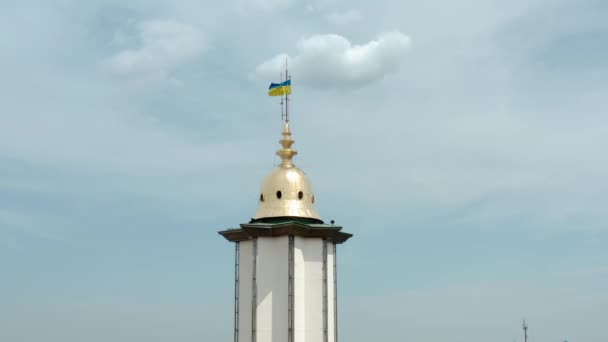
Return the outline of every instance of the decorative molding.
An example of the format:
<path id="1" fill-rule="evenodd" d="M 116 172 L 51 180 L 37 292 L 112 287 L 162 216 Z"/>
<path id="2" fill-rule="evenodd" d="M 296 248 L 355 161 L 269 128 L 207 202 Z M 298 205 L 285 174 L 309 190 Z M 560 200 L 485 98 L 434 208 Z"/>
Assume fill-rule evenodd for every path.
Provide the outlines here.
<path id="1" fill-rule="evenodd" d="M 271 223 L 268 224 L 260 223 L 240 224 L 241 228 L 231 229 L 218 232 L 228 240 L 234 242 L 250 240 L 256 237 L 274 237 L 291 235 L 295 236 L 311 238 L 323 238 L 336 244 L 343 243 L 354 235 L 347 233 L 341 231 L 342 227 L 333 225 L 319 224 L 307 224 L 294 221 L 275 224 Z"/>

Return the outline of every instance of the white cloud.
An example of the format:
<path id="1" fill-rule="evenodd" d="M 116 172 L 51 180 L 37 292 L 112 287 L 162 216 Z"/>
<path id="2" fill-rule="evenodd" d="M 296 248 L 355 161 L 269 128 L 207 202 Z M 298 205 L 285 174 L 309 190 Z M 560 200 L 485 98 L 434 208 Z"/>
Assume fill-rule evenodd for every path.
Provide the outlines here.
<path id="1" fill-rule="evenodd" d="M 110 66 L 115 72 L 123 74 L 139 74 L 143 73 L 164 74 L 170 69 L 180 64 L 190 61 L 204 52 L 206 45 L 203 33 L 195 27 L 171 20 L 153 20 L 142 22 L 138 27 L 140 46 L 135 48 L 130 48 L 119 52 L 111 57 L 108 62 Z"/>
<path id="2" fill-rule="evenodd" d="M 360 87 L 381 79 L 386 75 L 398 68 L 410 44 L 410 38 L 398 31 L 393 31 L 380 34 L 377 38 L 362 45 L 353 45 L 348 39 L 336 34 L 316 35 L 298 42 L 296 54 L 292 56 L 282 53 L 264 62 L 256 67 L 255 74 L 259 77 L 269 79 L 277 76 L 284 66 L 285 60 L 289 60 L 290 69 L 297 75 L 297 79 L 314 87 L 327 88 L 345 88 Z"/>
<path id="3" fill-rule="evenodd" d="M 333 12 L 327 15 L 327 19 L 330 24 L 337 25 L 346 25 L 351 24 L 358 21 L 362 19 L 362 16 L 360 12 L 355 10 L 349 10 L 344 12 Z"/>

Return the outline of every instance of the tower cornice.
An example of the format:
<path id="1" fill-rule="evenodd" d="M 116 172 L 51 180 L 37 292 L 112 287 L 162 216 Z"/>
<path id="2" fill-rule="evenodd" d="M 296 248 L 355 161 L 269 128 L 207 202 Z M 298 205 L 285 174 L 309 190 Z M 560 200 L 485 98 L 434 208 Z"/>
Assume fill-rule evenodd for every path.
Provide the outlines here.
<path id="1" fill-rule="evenodd" d="M 287 236 L 291 235 L 309 238 L 322 238 L 327 239 L 337 244 L 341 244 L 354 235 L 348 233 L 342 232 L 342 227 L 330 224 L 310 223 L 305 223 L 292 220 L 288 221 L 275 223 L 259 222 L 240 224 L 240 228 L 235 228 L 217 232 L 229 241 L 233 242 L 246 241 L 256 237 L 272 237 Z"/>

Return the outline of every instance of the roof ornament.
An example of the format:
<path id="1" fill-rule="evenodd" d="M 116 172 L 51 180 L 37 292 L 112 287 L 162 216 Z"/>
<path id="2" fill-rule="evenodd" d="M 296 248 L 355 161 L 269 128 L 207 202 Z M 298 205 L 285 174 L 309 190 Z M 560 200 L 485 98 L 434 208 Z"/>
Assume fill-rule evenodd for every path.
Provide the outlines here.
<path id="1" fill-rule="evenodd" d="M 296 150 L 290 147 L 296 142 L 291 138 L 291 134 L 288 122 L 285 122 L 281 140 L 278 140 L 282 147 L 282 149 L 277 150 L 276 155 L 280 157 L 282 161 L 281 162 L 280 166 L 285 167 L 293 167 L 294 165 L 292 159 L 297 154 Z"/>
<path id="2" fill-rule="evenodd" d="M 289 125 L 289 94 L 291 94 L 291 77 L 288 72 L 288 60 L 286 57 L 285 64 L 285 81 L 283 81 L 283 73 L 281 72 L 281 83 L 271 83 L 268 94 L 271 96 L 281 96 L 281 118 L 284 123 L 284 127 L 281 140 L 278 142 L 284 147 L 275 153 L 282 159 L 280 166 L 285 167 L 293 167 L 294 165 L 292 159 L 298 152 L 290 147 L 296 142 L 292 140 Z"/>
<path id="3" fill-rule="evenodd" d="M 289 122 L 288 104 L 289 100 L 288 96 L 291 92 L 291 80 L 289 76 L 285 82 L 281 74 L 282 83 L 271 83 L 268 93 L 271 96 L 281 96 L 281 101 L 283 128 L 281 138 L 279 142 L 282 147 L 275 152 L 281 159 L 281 163 L 267 175 L 263 182 L 259 197 L 258 208 L 251 221 L 261 222 L 265 220 L 288 219 L 306 220 L 312 222 L 323 223 L 315 207 L 315 197 L 309 180 L 305 173 L 294 165 L 293 158 L 299 153 L 292 147 L 295 142 L 292 138 Z M 288 74 L 286 61 L 285 76 Z"/>

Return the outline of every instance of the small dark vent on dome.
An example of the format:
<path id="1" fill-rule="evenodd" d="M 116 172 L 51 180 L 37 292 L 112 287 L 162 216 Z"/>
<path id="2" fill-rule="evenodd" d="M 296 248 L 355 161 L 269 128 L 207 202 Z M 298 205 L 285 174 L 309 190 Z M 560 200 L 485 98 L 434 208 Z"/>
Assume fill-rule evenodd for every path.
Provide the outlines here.
<path id="1" fill-rule="evenodd" d="M 299 191 L 298 194 L 298 199 L 301 200 L 303 199 L 304 195 L 302 191 Z"/>
<path id="2" fill-rule="evenodd" d="M 278 199 L 281 199 L 282 195 L 282 193 L 280 190 L 276 192 L 276 195 Z"/>
<path id="3" fill-rule="evenodd" d="M 262 194 L 260 194 L 260 199 L 259 197 L 260 202 L 264 202 L 264 195 Z"/>

